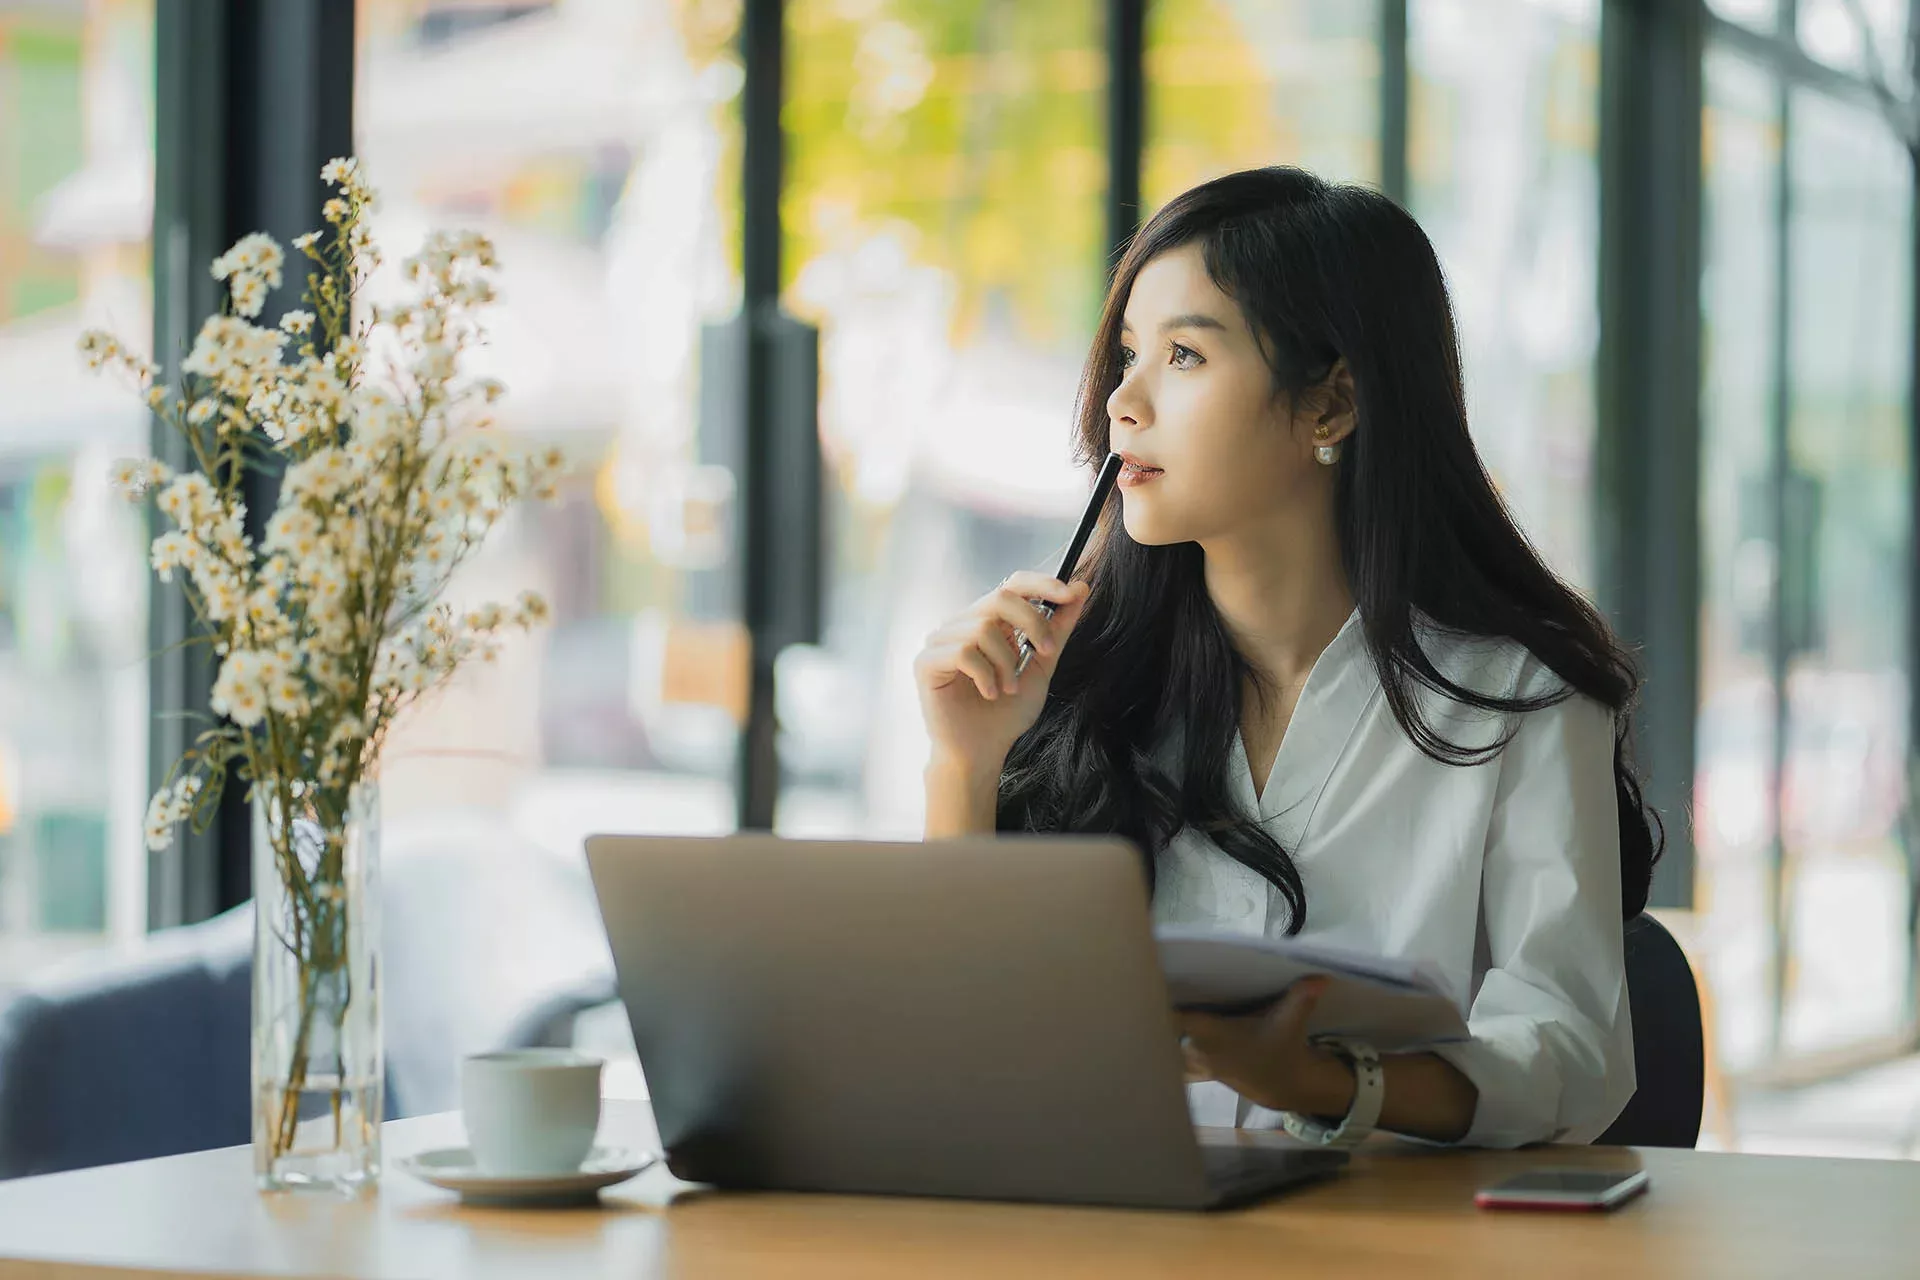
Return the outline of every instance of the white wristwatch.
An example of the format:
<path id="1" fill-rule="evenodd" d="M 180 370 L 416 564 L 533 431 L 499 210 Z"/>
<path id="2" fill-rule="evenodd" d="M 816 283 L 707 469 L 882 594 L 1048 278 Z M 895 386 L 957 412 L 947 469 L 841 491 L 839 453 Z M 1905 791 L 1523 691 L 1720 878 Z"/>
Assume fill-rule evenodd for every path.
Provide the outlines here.
<path id="1" fill-rule="evenodd" d="M 1348 1113 L 1337 1126 L 1330 1127 L 1294 1112 L 1281 1112 L 1284 1130 L 1298 1140 L 1323 1147 L 1346 1148 L 1358 1145 L 1374 1130 L 1380 1115 L 1384 1094 L 1384 1073 L 1377 1053 L 1370 1044 L 1354 1040 L 1329 1040 L 1320 1043 L 1349 1064 L 1355 1075 L 1355 1092 Z"/>

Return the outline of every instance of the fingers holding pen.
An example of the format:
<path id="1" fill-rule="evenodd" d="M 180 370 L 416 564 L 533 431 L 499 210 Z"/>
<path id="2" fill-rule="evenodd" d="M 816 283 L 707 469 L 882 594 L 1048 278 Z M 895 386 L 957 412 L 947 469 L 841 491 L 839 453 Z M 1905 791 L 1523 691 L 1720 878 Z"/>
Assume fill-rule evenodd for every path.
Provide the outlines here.
<path id="1" fill-rule="evenodd" d="M 1057 655 L 1078 616 L 1078 609 L 1086 597 L 1089 588 L 1085 582 L 1063 583 L 1036 573 L 1015 573 L 979 603 L 979 609 L 1030 641 L 1038 655 L 1049 658 Z"/>

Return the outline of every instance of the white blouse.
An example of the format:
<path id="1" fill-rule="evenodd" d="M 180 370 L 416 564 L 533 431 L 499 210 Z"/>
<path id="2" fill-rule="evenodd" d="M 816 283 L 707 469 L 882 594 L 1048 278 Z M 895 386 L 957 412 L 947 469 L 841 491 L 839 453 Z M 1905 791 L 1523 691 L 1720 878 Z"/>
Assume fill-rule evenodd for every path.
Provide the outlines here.
<path id="1" fill-rule="evenodd" d="M 1464 1145 L 1506 1147 L 1547 1140 L 1591 1142 L 1618 1116 L 1635 1089 L 1632 1035 L 1624 975 L 1618 820 L 1612 767 L 1614 723 L 1609 709 L 1581 695 L 1520 717 L 1514 738 L 1493 760 L 1465 767 L 1440 763 L 1423 754 L 1400 728 L 1385 699 L 1355 612 L 1314 665 L 1285 732 L 1264 793 L 1257 796 L 1238 733 L 1232 765 L 1240 800 L 1292 856 L 1306 889 L 1305 940 L 1433 962 L 1448 981 L 1472 1032 L 1471 1041 L 1436 1050 L 1477 1085 L 1479 1100 Z M 1284 936 L 1287 904 L 1265 878 L 1226 855 L 1211 839 L 1188 828 L 1172 840 L 1156 862 L 1155 922 Z M 1483 693 L 1533 695 L 1564 687 L 1553 673 L 1516 643 L 1465 638 L 1429 628 L 1418 633 L 1429 659 L 1456 683 Z M 1415 687 L 1437 732 L 1463 747 L 1497 742 L 1504 720 Z M 1211 1082 L 1189 1086 L 1196 1123 L 1275 1128 L 1280 1117 Z"/>

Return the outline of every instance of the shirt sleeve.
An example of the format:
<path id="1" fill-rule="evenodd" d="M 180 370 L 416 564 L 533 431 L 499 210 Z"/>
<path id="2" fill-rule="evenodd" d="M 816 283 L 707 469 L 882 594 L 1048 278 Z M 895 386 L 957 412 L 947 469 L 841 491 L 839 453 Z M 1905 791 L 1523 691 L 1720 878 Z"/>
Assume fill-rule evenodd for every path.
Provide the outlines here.
<path id="1" fill-rule="evenodd" d="M 1487 966 L 1468 1013 L 1471 1040 L 1436 1050 L 1474 1083 L 1479 1095 L 1472 1124 L 1461 1145 L 1504 1148 L 1544 1141 L 1591 1142 L 1620 1114 L 1635 1088 L 1631 1022 L 1625 982 L 1618 814 L 1612 767 L 1613 715 L 1596 701 L 1577 695 L 1551 707 L 1523 714 L 1516 734 L 1498 758 L 1500 773 L 1483 864 L 1482 907 Z"/>

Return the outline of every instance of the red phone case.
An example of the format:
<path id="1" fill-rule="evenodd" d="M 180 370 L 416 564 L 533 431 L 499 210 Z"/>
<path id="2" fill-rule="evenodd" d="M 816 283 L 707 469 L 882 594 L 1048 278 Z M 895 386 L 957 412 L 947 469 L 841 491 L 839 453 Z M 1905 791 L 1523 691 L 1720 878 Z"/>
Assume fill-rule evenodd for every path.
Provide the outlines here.
<path id="1" fill-rule="evenodd" d="M 1625 1204 L 1640 1193 L 1635 1193 L 1612 1207 L 1597 1201 L 1589 1202 L 1553 1202 L 1531 1199 L 1513 1198 L 1482 1191 L 1475 1194 L 1475 1205 L 1483 1209 L 1560 1212 L 1602 1212 L 1610 1208 Z"/>
<path id="2" fill-rule="evenodd" d="M 1623 1207 L 1646 1192 L 1651 1182 L 1643 1179 L 1625 1195 L 1610 1204 L 1601 1200 L 1583 1201 L 1554 1201 L 1532 1198 L 1524 1194 L 1503 1192 L 1495 1188 L 1480 1189 L 1475 1195 L 1475 1206 L 1484 1209 L 1561 1212 L 1605 1212 Z"/>

